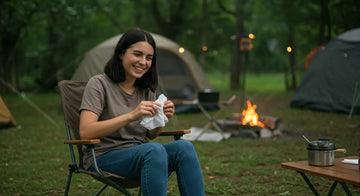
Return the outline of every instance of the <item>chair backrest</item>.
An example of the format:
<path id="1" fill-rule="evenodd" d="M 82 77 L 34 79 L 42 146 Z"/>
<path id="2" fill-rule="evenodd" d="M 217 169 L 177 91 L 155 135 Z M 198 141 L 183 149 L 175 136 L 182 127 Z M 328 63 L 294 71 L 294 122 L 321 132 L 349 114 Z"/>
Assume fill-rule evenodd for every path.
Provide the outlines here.
<path id="1" fill-rule="evenodd" d="M 86 84 L 86 82 L 79 82 L 67 80 L 63 80 L 58 83 L 59 91 L 61 99 L 61 104 L 64 117 L 65 126 L 68 128 L 66 129 L 70 128 L 76 140 L 80 140 L 79 131 L 79 127 L 80 115 L 79 110 L 81 103 L 81 102 Z M 83 153 L 81 147 L 81 145 L 78 145 L 77 147 L 79 155 L 79 167 L 82 168 L 82 159 Z M 67 138 L 70 139 L 72 138 Z"/>

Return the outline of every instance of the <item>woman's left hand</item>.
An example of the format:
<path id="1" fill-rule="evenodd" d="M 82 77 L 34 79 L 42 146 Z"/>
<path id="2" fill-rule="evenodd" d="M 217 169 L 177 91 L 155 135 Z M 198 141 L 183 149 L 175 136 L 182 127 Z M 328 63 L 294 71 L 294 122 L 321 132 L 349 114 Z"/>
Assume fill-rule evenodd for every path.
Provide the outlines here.
<path id="1" fill-rule="evenodd" d="M 168 100 L 164 102 L 163 110 L 165 115 L 168 117 L 166 118 L 170 118 L 174 115 L 175 109 L 175 107 L 173 102 L 169 100 Z"/>

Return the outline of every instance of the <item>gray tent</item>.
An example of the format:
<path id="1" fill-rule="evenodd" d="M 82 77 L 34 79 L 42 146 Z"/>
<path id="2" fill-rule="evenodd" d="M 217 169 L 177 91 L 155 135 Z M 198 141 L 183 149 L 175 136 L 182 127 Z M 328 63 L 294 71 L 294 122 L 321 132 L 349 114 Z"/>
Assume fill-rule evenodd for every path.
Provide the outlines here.
<path id="1" fill-rule="evenodd" d="M 332 112 L 337 112 L 353 114 L 360 114 L 360 27 L 346 32 L 331 40 L 323 49 L 316 53 L 314 59 L 311 63 L 292 99 L 290 106 L 295 108 L 299 108 Z"/>
<path id="2" fill-rule="evenodd" d="M 196 98 L 197 92 L 206 89 L 212 89 L 207 79 L 205 74 L 198 63 L 196 62 L 191 53 L 186 50 L 182 53 L 179 52 L 180 45 L 160 35 L 154 34 L 152 33 L 157 45 L 157 55 L 158 53 L 157 61 L 159 77 L 159 82 L 160 92 L 165 94 L 169 99 L 181 99 L 183 100 Z M 103 42 L 91 49 L 86 55 L 73 75 L 72 80 L 79 81 L 88 81 L 91 76 L 102 73 L 105 65 L 112 55 L 117 43 L 121 36 L 120 34 Z"/>

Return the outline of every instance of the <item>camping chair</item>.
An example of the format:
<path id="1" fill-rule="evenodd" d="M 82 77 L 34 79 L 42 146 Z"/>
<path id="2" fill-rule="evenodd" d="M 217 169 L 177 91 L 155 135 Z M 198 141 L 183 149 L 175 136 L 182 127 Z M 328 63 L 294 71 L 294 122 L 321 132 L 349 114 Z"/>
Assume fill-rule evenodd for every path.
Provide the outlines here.
<path id="1" fill-rule="evenodd" d="M 207 91 L 203 91 L 198 93 L 198 100 L 197 105 L 203 114 L 204 114 L 208 121 L 204 126 L 201 131 L 199 135 L 195 138 L 195 140 L 199 139 L 205 132 L 206 130 L 212 126 L 214 127 L 216 131 L 220 133 L 223 139 L 225 139 L 224 131 L 219 126 L 217 121 L 217 117 L 221 114 L 226 107 L 230 105 L 235 101 L 236 97 L 235 95 L 229 98 L 226 102 L 219 104 L 219 93 L 217 92 Z M 212 116 L 211 116 L 206 108 L 206 107 L 210 106 L 214 106 L 214 105 L 218 106 L 219 110 Z"/>
<path id="2" fill-rule="evenodd" d="M 68 139 L 64 143 L 69 145 L 71 161 L 69 165 L 69 174 L 65 191 L 65 195 L 68 194 L 73 173 L 78 173 L 87 174 L 104 184 L 95 195 L 101 194 L 109 185 L 113 187 L 126 195 L 133 195 L 126 189 L 138 187 L 140 186 L 140 182 L 131 180 L 114 174 L 103 171 L 97 167 L 94 146 L 95 144 L 100 143 L 100 139 L 85 140 L 81 140 L 79 134 L 79 125 L 80 117 L 79 110 L 83 94 L 87 82 L 78 82 L 67 80 L 63 80 L 58 84 L 62 108 L 64 115 L 65 126 Z M 94 162 L 95 172 L 88 171 L 84 169 L 82 160 L 83 154 L 82 148 L 84 145 L 91 150 Z M 177 131 L 164 131 L 160 133 L 160 136 L 174 136 L 175 141 L 176 140 L 180 139 L 183 134 L 190 133 L 190 130 L 181 130 Z M 77 146 L 78 156 L 78 162 L 76 161 L 76 157 L 74 151 L 73 146 Z M 139 195 L 141 195 L 141 190 L 139 190 Z M 72 134 L 73 136 L 76 139 L 72 139 Z M 170 173 L 169 178 L 171 177 L 172 173 Z"/>

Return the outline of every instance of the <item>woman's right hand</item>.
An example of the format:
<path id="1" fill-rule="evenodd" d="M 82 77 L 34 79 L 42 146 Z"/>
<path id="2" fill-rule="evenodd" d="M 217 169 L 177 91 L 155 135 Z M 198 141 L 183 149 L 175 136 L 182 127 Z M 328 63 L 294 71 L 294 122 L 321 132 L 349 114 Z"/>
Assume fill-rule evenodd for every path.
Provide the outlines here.
<path id="1" fill-rule="evenodd" d="M 162 105 L 153 101 L 141 101 L 139 105 L 131 112 L 133 121 L 134 120 L 137 120 L 144 116 L 145 115 L 153 116 L 156 115 L 159 106 L 160 108 L 161 106 Z"/>
<path id="2" fill-rule="evenodd" d="M 134 110 L 126 114 L 121 115 L 111 119 L 102 121 L 98 121 L 98 116 L 94 112 L 86 110 L 82 110 L 80 117 L 80 125 L 79 129 L 80 135 L 82 139 L 88 139 L 101 138 L 106 136 L 112 133 L 120 128 L 125 126 L 131 122 L 140 119 L 142 116 L 147 115 L 154 116 L 157 111 L 156 105 L 161 106 L 161 105 L 153 101 L 142 101 Z"/>

